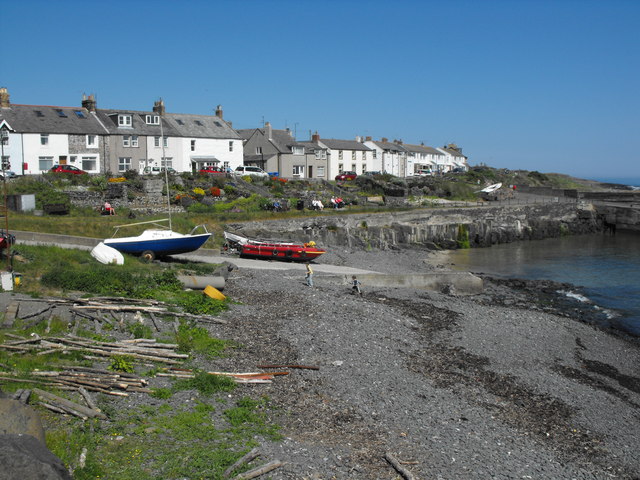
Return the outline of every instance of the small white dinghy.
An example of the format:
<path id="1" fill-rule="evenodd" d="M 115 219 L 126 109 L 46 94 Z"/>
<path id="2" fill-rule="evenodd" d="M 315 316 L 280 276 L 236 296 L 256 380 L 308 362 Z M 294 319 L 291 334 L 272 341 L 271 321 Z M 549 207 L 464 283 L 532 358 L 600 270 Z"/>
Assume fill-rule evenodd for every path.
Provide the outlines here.
<path id="1" fill-rule="evenodd" d="M 122 254 L 116 249 L 104 244 L 105 243 L 101 242 L 97 245 L 91 251 L 91 256 L 103 264 L 107 264 L 124 265 L 124 258 Z"/>
<path id="2" fill-rule="evenodd" d="M 502 187 L 502 183 L 498 183 L 489 186 L 479 191 L 485 193 L 490 193 L 501 188 Z"/>

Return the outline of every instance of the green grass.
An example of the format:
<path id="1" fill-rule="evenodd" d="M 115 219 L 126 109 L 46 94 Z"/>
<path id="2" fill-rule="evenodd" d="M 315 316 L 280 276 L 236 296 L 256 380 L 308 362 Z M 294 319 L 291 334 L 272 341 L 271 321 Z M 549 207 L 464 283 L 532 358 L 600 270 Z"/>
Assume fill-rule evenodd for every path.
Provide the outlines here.
<path id="1" fill-rule="evenodd" d="M 268 399 L 253 400 L 241 397 L 234 405 L 222 396 L 218 404 L 222 409 L 219 413 L 211 404 L 199 402 L 192 406 L 176 410 L 167 404 L 129 409 L 112 409 L 109 422 L 85 422 L 73 421 L 73 428 L 61 428 L 47 431 L 47 445 L 68 466 L 76 466 L 83 447 L 88 449 L 86 468 L 75 469 L 74 476 L 76 480 L 95 479 L 128 480 L 132 478 L 139 480 L 188 478 L 193 479 L 222 479 L 222 473 L 239 458 L 259 443 L 260 439 L 279 440 L 278 428 L 268 422 L 263 412 L 268 406 Z M 236 474 L 250 467 L 244 465 Z"/>

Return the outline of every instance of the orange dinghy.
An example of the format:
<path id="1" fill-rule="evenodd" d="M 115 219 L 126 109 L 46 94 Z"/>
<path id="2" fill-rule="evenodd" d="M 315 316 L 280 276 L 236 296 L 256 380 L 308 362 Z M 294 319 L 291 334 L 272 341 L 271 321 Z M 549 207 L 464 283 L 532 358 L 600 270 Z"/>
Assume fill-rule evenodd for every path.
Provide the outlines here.
<path id="1" fill-rule="evenodd" d="M 272 259 L 286 261 L 310 261 L 327 252 L 319 247 L 313 241 L 302 244 L 283 242 L 271 242 L 251 240 L 241 236 L 224 231 L 224 236 L 226 240 L 225 247 L 229 250 L 235 250 L 239 252 L 241 257 L 259 258 Z"/>

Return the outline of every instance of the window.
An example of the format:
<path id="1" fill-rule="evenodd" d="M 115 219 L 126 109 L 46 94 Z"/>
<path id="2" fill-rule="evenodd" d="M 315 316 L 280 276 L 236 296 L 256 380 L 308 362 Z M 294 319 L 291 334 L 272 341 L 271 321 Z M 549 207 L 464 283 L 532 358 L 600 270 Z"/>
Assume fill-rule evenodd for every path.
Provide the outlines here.
<path id="1" fill-rule="evenodd" d="M 130 147 L 131 145 L 131 137 L 128 135 L 124 135 L 123 137 L 122 135 L 123 147 Z"/>
<path id="2" fill-rule="evenodd" d="M 132 124 L 132 119 L 131 115 L 127 115 L 121 114 L 119 115 L 118 116 L 118 125 L 121 127 L 130 127 Z"/>
<path id="3" fill-rule="evenodd" d="M 218 121 L 215 121 L 214 119 L 214 124 L 219 127 L 222 128 L 222 124 Z"/>
<path id="4" fill-rule="evenodd" d="M 318 166 L 317 168 L 316 166 L 317 177 L 324 177 L 325 175 L 325 167 L 323 166 Z"/>
<path id="5" fill-rule="evenodd" d="M 41 136 L 40 141 L 43 146 L 49 145 L 49 135 L 47 134 L 41 134 Z"/>
<path id="6" fill-rule="evenodd" d="M 81 159 L 81 163 L 82 167 L 81 168 L 86 171 L 88 171 L 93 170 L 93 171 L 97 170 L 97 157 L 95 156 L 82 156 Z"/>
<path id="7" fill-rule="evenodd" d="M 159 136 L 155 136 L 154 139 L 154 146 L 156 147 L 160 147 L 160 138 Z"/>
<path id="8" fill-rule="evenodd" d="M 136 135 L 132 135 L 131 138 L 131 147 L 137 147 L 139 146 L 138 141 L 138 136 Z"/>
<path id="9" fill-rule="evenodd" d="M 223 167 L 225 171 L 230 171 L 230 166 L 228 161 L 224 161 L 223 163 Z"/>
<path id="10" fill-rule="evenodd" d="M 339 153 L 338 159 L 340 160 L 343 160 L 343 151 L 341 150 L 340 149 L 338 153 Z"/>
<path id="11" fill-rule="evenodd" d="M 304 147 L 299 146 L 296 146 L 292 147 L 292 153 L 295 155 L 303 155 L 304 153 Z"/>
<path id="12" fill-rule="evenodd" d="M 184 124 L 183 120 L 179 119 L 176 119 L 176 122 L 180 125 L 184 125 Z"/>
<path id="13" fill-rule="evenodd" d="M 377 150 L 373 150 L 372 155 L 373 159 L 376 159 L 377 157 Z"/>
<path id="14" fill-rule="evenodd" d="M 154 125 L 158 125 L 159 123 L 159 116 L 157 115 L 146 115 L 146 123 L 149 124 Z"/>
<path id="15" fill-rule="evenodd" d="M 44 115 L 42 111 L 38 110 L 34 110 L 35 113 L 37 117 L 44 117 Z"/>
<path id="16" fill-rule="evenodd" d="M 168 137 L 163 137 L 163 145 L 164 147 L 168 147 Z"/>
<path id="17" fill-rule="evenodd" d="M 256 147 L 256 154 L 260 154 L 264 153 L 262 151 L 262 147 Z"/>
<path id="18" fill-rule="evenodd" d="M 74 114 L 75 114 L 77 118 L 83 119 L 86 118 L 86 117 L 83 111 L 79 110 L 74 110 Z"/>
<path id="19" fill-rule="evenodd" d="M 233 141 L 229 141 L 229 152 L 232 152 L 233 150 L 233 143 L 234 143 Z"/>
<path id="20" fill-rule="evenodd" d="M 131 157 L 119 157 L 118 166 L 118 171 L 120 172 L 124 172 L 131 169 L 132 160 Z"/>
<path id="21" fill-rule="evenodd" d="M 191 140 L 191 151 L 195 151 L 196 141 L 197 140 Z"/>
<path id="22" fill-rule="evenodd" d="M 163 157 L 161 161 L 161 167 L 170 168 L 172 168 L 172 157 Z"/>
<path id="23" fill-rule="evenodd" d="M 2 170 L 10 170 L 11 167 L 10 162 L 10 156 L 2 156 L 2 160 L 1 158 L 2 163 L 1 166 L 2 166 Z"/>
<path id="24" fill-rule="evenodd" d="M 65 113 L 62 109 L 57 109 L 55 110 L 58 116 L 62 118 L 67 118 L 67 115 Z"/>
<path id="25" fill-rule="evenodd" d="M 356 159 L 356 151 L 352 151 L 352 160 L 355 161 Z"/>
<path id="26" fill-rule="evenodd" d="M 202 122 L 199 120 L 194 120 L 194 123 L 199 126 L 203 126 Z"/>
<path id="27" fill-rule="evenodd" d="M 1 130 L 0 133 L 0 139 L 1 145 L 5 146 L 9 145 L 9 135 L 7 131 L 3 130 Z"/>
<path id="28" fill-rule="evenodd" d="M 356 164 L 354 163 L 352 163 L 351 167 L 351 171 L 356 172 Z"/>
<path id="29" fill-rule="evenodd" d="M 339 173 L 342 173 L 344 170 L 344 166 L 341 162 L 339 165 L 338 163 L 338 169 Z"/>
<path id="30" fill-rule="evenodd" d="M 43 157 L 39 157 L 39 169 L 42 171 L 46 171 L 50 169 L 53 165 L 53 157 L 51 156 L 45 156 Z"/>
<path id="31" fill-rule="evenodd" d="M 98 147 L 97 140 L 97 136 L 95 135 L 87 135 L 86 138 L 86 142 L 87 148 L 96 148 Z"/>
<path id="32" fill-rule="evenodd" d="M 304 165 L 294 165 L 293 168 L 293 176 L 296 177 L 300 177 L 304 176 Z"/>
<path id="33" fill-rule="evenodd" d="M 362 161 L 365 162 L 366 162 L 366 151 L 362 151 Z"/>

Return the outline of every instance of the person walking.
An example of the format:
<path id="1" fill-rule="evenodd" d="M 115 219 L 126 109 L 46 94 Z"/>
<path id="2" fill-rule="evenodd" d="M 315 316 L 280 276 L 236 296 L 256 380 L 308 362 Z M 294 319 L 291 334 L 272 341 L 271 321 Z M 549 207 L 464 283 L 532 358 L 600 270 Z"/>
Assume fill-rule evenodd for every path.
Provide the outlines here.
<path id="1" fill-rule="evenodd" d="M 310 287 L 313 287 L 313 271 L 309 262 L 306 265 L 306 273 L 305 277 L 306 281 L 306 285 Z"/>
<path id="2" fill-rule="evenodd" d="M 351 284 L 352 282 L 352 294 L 355 294 L 362 295 L 362 292 L 360 288 L 361 282 L 357 279 L 358 278 L 354 275 L 353 274 Z"/>

